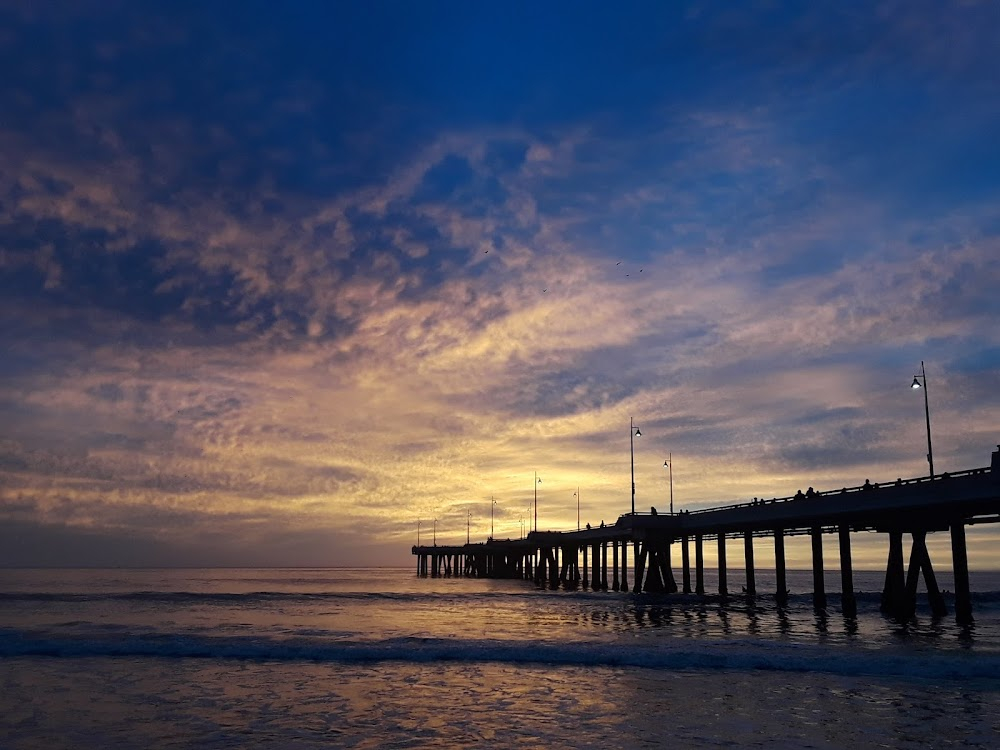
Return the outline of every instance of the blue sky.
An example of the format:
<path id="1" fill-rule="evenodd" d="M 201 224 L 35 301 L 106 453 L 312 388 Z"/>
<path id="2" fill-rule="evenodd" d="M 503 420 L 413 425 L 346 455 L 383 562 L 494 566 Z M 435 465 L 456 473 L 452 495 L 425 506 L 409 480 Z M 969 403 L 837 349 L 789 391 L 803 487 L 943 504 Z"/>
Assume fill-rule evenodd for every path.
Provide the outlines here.
<path id="1" fill-rule="evenodd" d="M 884 2 L 880 3 L 502 3 L 10 3 L 0 11 L 0 439 L 0 564 L 407 564 L 417 520 L 436 521 L 443 540 L 464 541 L 468 512 L 479 539 L 489 531 L 490 496 L 497 497 L 497 535 L 518 536 L 539 473 L 540 528 L 575 528 L 577 487 L 585 521 L 610 521 L 629 509 L 629 417 L 644 430 L 636 451 L 637 504 L 665 504 L 664 457 L 674 454 L 677 505 L 688 508 L 926 473 L 923 402 L 907 385 L 926 361 L 938 471 L 984 466 L 1000 437 L 1000 146 L 1000 81 L 996 66 L 1000 12 L 994 2 Z M 979 530 L 971 537 L 973 563 L 1000 565 L 994 536 Z M 859 552 L 875 568 L 886 554 L 874 539 Z"/>

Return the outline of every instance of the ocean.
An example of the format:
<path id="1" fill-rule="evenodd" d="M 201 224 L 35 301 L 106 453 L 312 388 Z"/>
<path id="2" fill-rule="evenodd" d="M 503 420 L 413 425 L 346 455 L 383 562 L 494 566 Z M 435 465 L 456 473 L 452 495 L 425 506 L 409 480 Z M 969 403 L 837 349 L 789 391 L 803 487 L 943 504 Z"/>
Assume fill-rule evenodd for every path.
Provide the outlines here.
<path id="1" fill-rule="evenodd" d="M 440 748 L 777 747 L 800 748 L 994 748 L 1000 745 L 1000 573 L 972 572 L 974 626 L 961 628 L 952 617 L 934 620 L 923 598 L 914 621 L 900 625 L 878 613 L 883 574 L 855 571 L 859 610 L 856 620 L 841 616 L 836 571 L 828 577 L 828 611 L 813 611 L 810 571 L 789 571 L 790 602 L 779 610 L 769 592 L 750 600 L 738 592 L 727 598 L 540 589 L 525 581 L 417 577 L 412 569 L 374 569 L 0 570 L 0 748 Z M 773 592 L 774 578 L 758 570 L 758 591 Z M 741 571 L 729 569 L 730 588 L 740 589 Z M 941 587 L 952 588 L 948 572 L 940 572 Z"/>

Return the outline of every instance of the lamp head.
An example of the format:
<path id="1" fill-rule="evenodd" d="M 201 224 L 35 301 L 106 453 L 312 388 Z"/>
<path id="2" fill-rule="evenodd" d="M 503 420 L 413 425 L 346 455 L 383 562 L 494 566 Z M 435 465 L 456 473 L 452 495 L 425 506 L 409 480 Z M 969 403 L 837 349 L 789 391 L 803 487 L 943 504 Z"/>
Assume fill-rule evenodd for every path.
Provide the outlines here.
<path id="1" fill-rule="evenodd" d="M 637 437 L 641 437 L 641 431 L 637 428 L 636 427 L 635 436 Z"/>
<path id="2" fill-rule="evenodd" d="M 917 389 L 921 388 L 921 384 L 919 381 L 918 376 L 914 376 L 914 377 L 913 381 L 911 385 L 911 389 Z"/>
<path id="3" fill-rule="evenodd" d="M 665 460 L 664 463 L 664 467 L 669 467 L 669 462 Z"/>

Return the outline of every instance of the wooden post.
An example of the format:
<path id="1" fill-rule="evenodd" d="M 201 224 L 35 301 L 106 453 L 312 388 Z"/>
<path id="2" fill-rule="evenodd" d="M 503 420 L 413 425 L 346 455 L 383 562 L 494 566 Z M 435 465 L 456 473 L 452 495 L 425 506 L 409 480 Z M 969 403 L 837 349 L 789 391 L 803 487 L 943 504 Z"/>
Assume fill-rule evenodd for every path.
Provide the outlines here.
<path id="1" fill-rule="evenodd" d="M 926 531 L 915 531 L 910 533 L 912 538 L 911 552 L 906 574 L 904 603 L 905 607 L 904 612 L 907 620 L 915 615 L 916 607 L 917 587 L 922 563 L 921 554 L 921 547 L 925 542 Z"/>
<path id="2" fill-rule="evenodd" d="M 889 533 L 889 549 L 884 589 L 882 596 L 881 609 L 883 613 L 898 619 L 906 618 L 905 593 L 905 586 L 903 568 L 902 531 L 892 529 Z"/>
<path id="3" fill-rule="evenodd" d="M 640 593 L 642 589 L 643 580 L 645 569 L 647 554 L 648 542 L 635 542 L 638 546 L 639 552 L 635 556 L 635 567 L 633 589 L 633 593 Z"/>
<path id="4" fill-rule="evenodd" d="M 608 542 L 601 542 L 601 591 L 608 591 Z"/>
<path id="5" fill-rule="evenodd" d="M 690 558 L 688 544 L 688 536 L 682 536 L 682 579 L 683 593 L 687 594 L 691 593 Z"/>
<path id="6" fill-rule="evenodd" d="M 583 587 L 587 588 L 589 584 L 588 575 L 588 546 L 585 542 L 582 546 L 583 562 Z"/>
<path id="7" fill-rule="evenodd" d="M 841 576 L 842 586 L 842 610 L 845 617 L 854 618 L 857 613 L 856 600 L 853 585 L 852 557 L 851 552 L 850 529 L 847 524 L 841 524 L 838 529 L 839 539 Z"/>
<path id="8" fill-rule="evenodd" d="M 744 545 L 745 557 L 746 579 L 746 594 L 751 597 L 756 596 L 753 539 L 752 531 L 744 531 Z"/>
<path id="9" fill-rule="evenodd" d="M 924 544 L 923 551 L 923 569 L 926 588 L 930 605 L 932 610 L 932 614 L 936 617 L 942 617 L 948 614 L 947 607 L 936 582 L 936 578 L 931 563 L 929 552 Z"/>
<path id="10" fill-rule="evenodd" d="M 677 593 L 677 586 L 672 572 L 671 549 L 671 543 L 668 541 L 664 541 L 661 546 L 659 555 L 658 555 L 662 579 L 664 586 L 664 590 L 668 593 Z"/>
<path id="11" fill-rule="evenodd" d="M 648 550 L 645 582 L 643 590 L 647 592 L 653 592 L 658 593 L 664 591 L 664 586 L 661 574 L 660 551 L 659 542 L 648 539 L 643 548 Z"/>
<path id="12" fill-rule="evenodd" d="M 703 545 L 703 538 L 702 534 L 695 534 L 695 541 L 696 575 L 696 594 L 705 594 L 704 581 L 704 568 Z"/>
<path id="13" fill-rule="evenodd" d="M 614 592 L 618 590 L 618 541 L 611 541 L 611 567 L 615 570 L 611 575 L 612 578 L 611 588 Z"/>
<path id="14" fill-rule="evenodd" d="M 947 615 L 947 609 L 937 585 L 926 544 L 926 531 L 912 531 L 912 547 L 906 581 L 906 602 L 909 616 L 913 616 L 916 611 L 917 588 L 919 576 L 923 573 L 928 595 L 928 599 L 935 617 L 941 617 Z"/>
<path id="15" fill-rule="evenodd" d="M 784 544 L 784 528 L 779 528 L 774 530 L 776 574 L 776 600 L 781 607 L 788 603 L 788 590 L 786 580 L 785 545 Z"/>
<path id="16" fill-rule="evenodd" d="M 720 596 L 724 596 L 728 594 L 727 579 L 726 552 L 726 540 L 724 532 L 719 532 L 718 537 L 718 588 Z"/>
<path id="17" fill-rule="evenodd" d="M 592 590 L 600 590 L 600 543 L 595 541 L 592 545 Z"/>
<path id="18" fill-rule="evenodd" d="M 811 529 L 813 574 L 814 590 L 813 596 L 814 608 L 818 610 L 826 610 L 826 605 L 822 537 L 822 527 L 816 526 Z"/>
<path id="19" fill-rule="evenodd" d="M 973 623 L 965 530 L 964 529 L 964 519 L 960 519 L 951 524 L 951 535 L 954 573 L 956 619 L 960 625 Z"/>
<path id="20" fill-rule="evenodd" d="M 628 592 L 629 588 L 627 572 L 628 572 L 628 566 L 627 553 L 629 542 L 627 539 L 622 542 L 622 578 L 620 591 Z"/>

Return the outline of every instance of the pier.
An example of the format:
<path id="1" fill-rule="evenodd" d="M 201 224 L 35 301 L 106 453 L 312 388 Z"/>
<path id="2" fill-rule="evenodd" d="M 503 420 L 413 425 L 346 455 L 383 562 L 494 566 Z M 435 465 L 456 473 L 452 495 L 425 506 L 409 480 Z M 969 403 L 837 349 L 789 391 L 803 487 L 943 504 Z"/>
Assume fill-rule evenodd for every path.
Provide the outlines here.
<path id="1" fill-rule="evenodd" d="M 704 544 L 716 541 L 718 552 L 718 595 L 727 596 L 729 589 L 725 540 L 742 538 L 746 575 L 744 589 L 747 596 L 756 596 L 754 545 L 772 543 L 775 555 L 776 599 L 781 606 L 787 602 L 784 540 L 791 535 L 809 535 L 811 540 L 814 606 L 823 611 L 827 606 L 824 579 L 824 542 L 835 539 L 840 565 L 843 615 L 856 615 L 851 548 L 851 533 L 872 532 L 887 536 L 888 551 L 881 607 L 884 614 L 905 621 L 916 612 L 918 582 L 922 575 L 933 616 L 946 616 L 949 612 L 936 578 L 926 542 L 927 534 L 950 533 L 954 579 L 954 614 L 959 623 L 973 622 L 965 528 L 969 525 L 1000 522 L 1000 445 L 987 467 L 884 483 L 758 500 L 675 514 L 633 513 L 621 515 L 613 525 L 576 531 L 535 531 L 518 540 L 491 540 L 457 546 L 413 546 L 418 575 L 522 578 L 547 586 L 628 592 L 704 594 Z M 680 547 L 680 584 L 675 574 L 675 546 Z"/>

